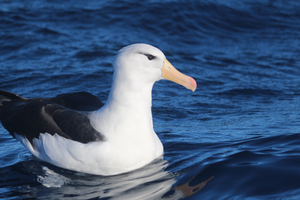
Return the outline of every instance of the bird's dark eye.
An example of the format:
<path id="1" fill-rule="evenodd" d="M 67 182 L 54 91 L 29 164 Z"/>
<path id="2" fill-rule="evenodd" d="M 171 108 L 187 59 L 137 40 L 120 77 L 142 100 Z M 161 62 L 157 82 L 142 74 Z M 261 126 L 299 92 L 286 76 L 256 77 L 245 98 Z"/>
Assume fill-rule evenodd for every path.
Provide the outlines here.
<path id="1" fill-rule="evenodd" d="M 147 55 L 148 60 L 152 60 L 155 59 L 155 56 L 154 56 L 150 54 L 145 54 L 146 57 Z"/>

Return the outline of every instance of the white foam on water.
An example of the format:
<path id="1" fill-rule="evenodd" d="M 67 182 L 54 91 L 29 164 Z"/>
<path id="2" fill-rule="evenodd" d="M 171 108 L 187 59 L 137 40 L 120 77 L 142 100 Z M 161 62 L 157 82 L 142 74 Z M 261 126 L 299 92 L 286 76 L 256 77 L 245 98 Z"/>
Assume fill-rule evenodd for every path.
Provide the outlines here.
<path id="1" fill-rule="evenodd" d="M 46 176 L 38 175 L 37 181 L 43 185 L 44 186 L 49 188 L 54 187 L 59 187 L 63 186 L 63 185 L 71 182 L 70 179 L 67 178 L 61 175 L 56 173 L 52 170 L 44 166 L 42 168 Z"/>

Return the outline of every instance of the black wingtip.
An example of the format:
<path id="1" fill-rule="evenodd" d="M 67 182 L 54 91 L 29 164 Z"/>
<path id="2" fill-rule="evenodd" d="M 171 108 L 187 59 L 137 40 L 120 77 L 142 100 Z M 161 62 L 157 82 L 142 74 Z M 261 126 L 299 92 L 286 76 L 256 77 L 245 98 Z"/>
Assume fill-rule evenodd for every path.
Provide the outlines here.
<path id="1" fill-rule="evenodd" d="M 7 91 L 1 90 L 0 91 L 0 106 L 3 106 L 3 102 L 6 102 L 16 100 L 24 100 L 26 99 L 18 95 Z"/>

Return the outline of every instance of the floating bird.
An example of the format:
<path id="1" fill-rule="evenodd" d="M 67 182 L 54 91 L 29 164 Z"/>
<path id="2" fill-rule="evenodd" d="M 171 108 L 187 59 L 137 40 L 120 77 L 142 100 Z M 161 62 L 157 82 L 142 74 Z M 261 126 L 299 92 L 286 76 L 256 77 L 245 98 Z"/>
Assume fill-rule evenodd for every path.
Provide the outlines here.
<path id="1" fill-rule="evenodd" d="M 194 79 L 181 73 L 174 68 L 159 49 L 147 44 L 134 44 L 121 49 L 113 65 L 114 70 L 112 87 L 105 105 L 96 97 L 88 92 L 67 93 L 51 98 L 35 98 L 29 99 L 4 91 L 0 91 L 0 120 L 9 133 L 20 142 L 36 157 L 41 160 L 66 169 L 92 174 L 103 175 L 114 175 L 131 171 L 147 165 L 155 159 L 163 155 L 163 145 L 153 129 L 153 124 L 151 108 L 152 104 L 152 88 L 155 82 L 162 79 L 168 79 L 194 91 L 197 86 Z"/>

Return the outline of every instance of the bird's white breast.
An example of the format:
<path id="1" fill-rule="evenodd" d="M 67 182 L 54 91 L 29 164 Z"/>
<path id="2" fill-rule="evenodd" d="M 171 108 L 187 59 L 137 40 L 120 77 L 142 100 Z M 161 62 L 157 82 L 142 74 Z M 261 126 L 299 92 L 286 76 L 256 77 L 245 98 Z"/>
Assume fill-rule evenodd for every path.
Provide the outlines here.
<path id="1" fill-rule="evenodd" d="M 34 148 L 27 139 L 15 133 L 16 138 L 36 157 L 42 160 L 63 168 L 92 174 L 103 175 L 112 175 L 127 172 L 139 168 L 149 163 L 154 159 L 158 157 L 162 154 L 162 148 L 160 155 L 147 155 L 143 153 L 143 149 L 140 150 L 135 147 L 130 149 L 130 145 L 124 145 L 119 148 L 112 143 L 106 142 L 92 142 L 85 144 L 68 139 L 67 139 L 56 134 L 52 135 L 45 133 L 40 135 L 40 139 L 34 139 Z"/>

